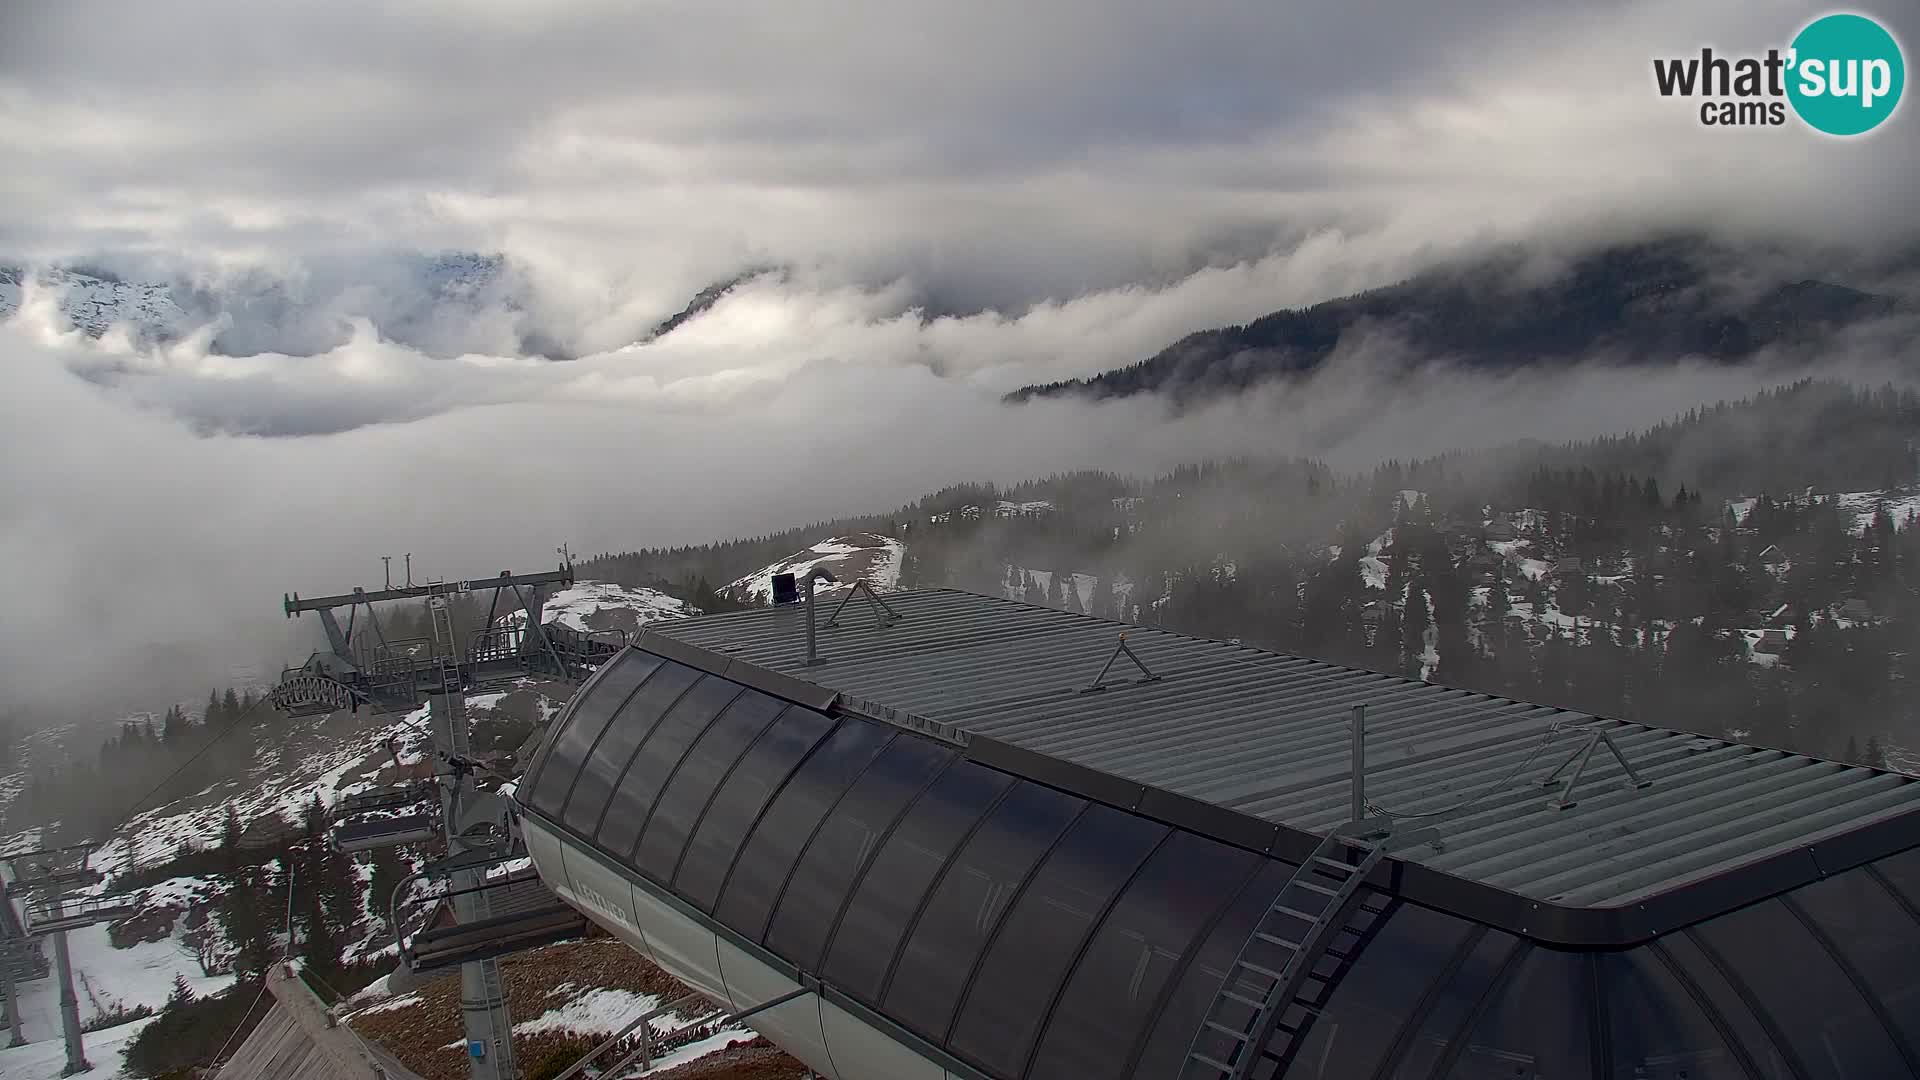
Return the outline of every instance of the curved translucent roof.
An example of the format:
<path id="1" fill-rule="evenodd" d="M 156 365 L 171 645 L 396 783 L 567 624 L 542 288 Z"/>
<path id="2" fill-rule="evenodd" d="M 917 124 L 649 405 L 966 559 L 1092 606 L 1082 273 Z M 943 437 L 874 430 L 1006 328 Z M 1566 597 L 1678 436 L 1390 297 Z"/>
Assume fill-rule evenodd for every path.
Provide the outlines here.
<path id="1" fill-rule="evenodd" d="M 1228 971 L 1297 868 L 1291 862 L 973 758 L 970 748 L 841 708 L 797 685 L 633 647 L 608 663 L 568 706 L 516 794 L 527 812 L 590 857 L 679 902 L 728 940 L 916 1046 L 960 1077 L 1005 1078 L 1199 1077 L 1192 1055 L 1229 1052 L 1203 1020 L 1237 1022 L 1217 1008 L 1229 986 Z M 1907 849 L 1619 950 L 1566 950 L 1397 895 L 1393 879 L 1363 890 L 1300 1000 L 1261 1050 L 1255 1077 L 1362 1078 L 1842 1078 L 1920 1075 L 1920 849 Z"/>

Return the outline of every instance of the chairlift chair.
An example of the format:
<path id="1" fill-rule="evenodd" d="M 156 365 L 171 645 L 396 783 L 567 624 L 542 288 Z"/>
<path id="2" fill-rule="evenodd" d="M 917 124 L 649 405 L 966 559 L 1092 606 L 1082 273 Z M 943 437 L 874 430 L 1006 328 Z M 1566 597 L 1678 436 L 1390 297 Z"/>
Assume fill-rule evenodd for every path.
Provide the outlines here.
<path id="1" fill-rule="evenodd" d="M 348 853 L 433 841 L 440 835 L 430 786 L 412 783 L 343 797 L 334 807 L 335 822 L 329 832 L 330 845 L 337 851 Z"/>
<path id="2" fill-rule="evenodd" d="M 536 871 L 530 867 L 465 889 L 436 892 L 402 901 L 406 888 L 396 889 L 392 918 L 397 926 L 416 925 L 414 933 L 399 933 L 398 949 L 403 966 L 415 973 L 444 969 L 472 961 L 489 959 L 581 936 L 586 932 L 587 921 L 579 911 L 557 898 L 542 885 Z M 498 904 L 512 905 L 514 910 L 463 923 L 452 917 L 457 896 L 486 893 Z M 446 877 L 445 873 L 430 875 L 424 871 L 417 876 L 430 879 Z M 462 859 L 462 866 L 471 866 L 474 860 Z M 402 914 L 403 905 L 411 905 L 412 910 Z"/>

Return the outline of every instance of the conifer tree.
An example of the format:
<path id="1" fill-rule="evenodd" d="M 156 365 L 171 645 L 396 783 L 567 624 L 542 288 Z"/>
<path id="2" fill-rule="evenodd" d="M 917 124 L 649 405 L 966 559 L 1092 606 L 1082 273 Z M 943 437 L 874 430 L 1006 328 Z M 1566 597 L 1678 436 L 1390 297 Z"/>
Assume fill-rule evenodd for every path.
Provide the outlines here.
<path id="1" fill-rule="evenodd" d="M 374 849 L 371 860 L 371 872 L 368 902 L 370 906 L 370 916 L 385 921 L 389 916 L 393 891 L 408 874 L 408 870 L 397 848 L 384 847 Z"/>
<path id="2" fill-rule="evenodd" d="M 233 804 L 228 802 L 223 816 L 220 846 L 222 850 L 236 853 L 243 833 L 243 829 Z"/>
<path id="3" fill-rule="evenodd" d="M 185 978 L 184 973 L 176 972 L 173 981 L 172 989 L 164 1005 L 164 1009 L 174 1009 L 186 1006 L 195 1000 L 195 996 Z"/>
<path id="4" fill-rule="evenodd" d="M 1116 618 L 1115 606 L 1116 602 L 1111 575 L 1103 573 L 1095 582 L 1091 594 L 1091 600 L 1089 613 L 1096 617 L 1109 619 Z"/>
<path id="5" fill-rule="evenodd" d="M 308 968 L 327 981 L 338 973 L 341 957 L 341 945 L 331 926 L 317 888 L 301 889 L 307 896 L 301 918 L 304 939 L 300 953 Z"/>
<path id="6" fill-rule="evenodd" d="M 1410 589 L 1402 618 L 1402 630 L 1405 671 L 1410 677 L 1418 677 L 1422 667 L 1422 658 L 1426 650 L 1425 636 L 1431 623 L 1425 579 L 1415 579 Z"/>
<path id="7" fill-rule="evenodd" d="M 1505 566 L 1502 564 L 1495 567 L 1493 580 L 1489 586 L 1487 601 L 1488 618 L 1502 623 L 1512 605 L 1508 590 L 1508 581 Z"/>

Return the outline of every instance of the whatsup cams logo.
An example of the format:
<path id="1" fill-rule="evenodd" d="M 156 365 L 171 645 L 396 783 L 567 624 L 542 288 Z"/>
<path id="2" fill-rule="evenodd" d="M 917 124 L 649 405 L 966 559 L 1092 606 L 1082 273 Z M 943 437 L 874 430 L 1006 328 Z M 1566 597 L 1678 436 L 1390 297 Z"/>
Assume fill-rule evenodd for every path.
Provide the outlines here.
<path id="1" fill-rule="evenodd" d="M 1881 126 L 1896 112 L 1904 89 L 1905 63 L 1899 43 L 1884 26 L 1864 15 L 1844 13 L 1825 15 L 1804 26 L 1785 49 L 1769 49 L 1764 56 L 1722 56 L 1707 46 L 1696 56 L 1654 59 L 1655 85 L 1661 97 L 1699 99 L 1698 118 L 1707 127 L 1784 126 L 1792 114 L 1814 130 L 1833 136 L 1861 136 Z"/>

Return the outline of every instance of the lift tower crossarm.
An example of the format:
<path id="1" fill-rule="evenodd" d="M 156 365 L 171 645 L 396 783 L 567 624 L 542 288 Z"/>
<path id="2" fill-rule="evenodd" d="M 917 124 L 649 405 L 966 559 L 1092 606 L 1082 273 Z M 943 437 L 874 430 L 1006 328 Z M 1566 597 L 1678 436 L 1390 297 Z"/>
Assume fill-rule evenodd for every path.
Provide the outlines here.
<path id="1" fill-rule="evenodd" d="M 540 573 L 515 575 L 504 571 L 494 578 L 479 578 L 433 586 L 429 585 L 385 589 L 374 592 L 357 591 L 353 593 L 315 598 L 302 598 L 295 594 L 284 599 L 284 609 L 288 617 L 304 612 L 392 600 L 427 597 L 436 588 L 443 594 L 449 591 L 463 592 L 519 586 L 535 586 L 549 584 L 571 585 L 574 580 L 572 568 L 564 567 L 558 570 Z"/>

